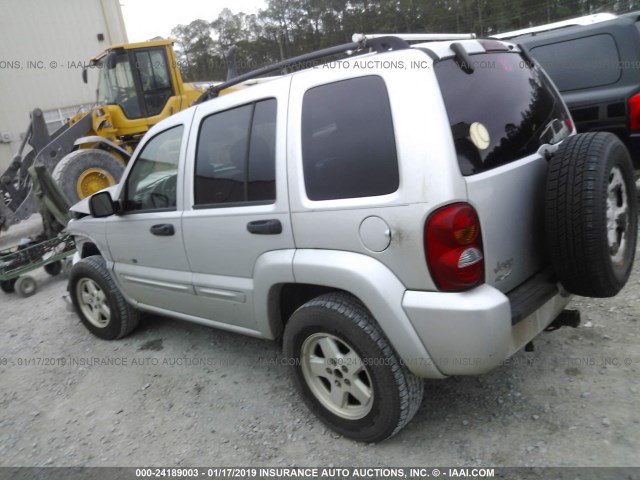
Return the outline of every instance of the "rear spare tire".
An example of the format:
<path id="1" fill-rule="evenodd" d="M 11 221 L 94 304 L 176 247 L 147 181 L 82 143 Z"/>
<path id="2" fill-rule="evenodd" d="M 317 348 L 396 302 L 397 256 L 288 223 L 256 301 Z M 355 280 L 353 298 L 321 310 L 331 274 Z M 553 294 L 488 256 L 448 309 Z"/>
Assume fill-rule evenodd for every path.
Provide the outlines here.
<path id="1" fill-rule="evenodd" d="M 614 134 L 603 132 L 574 135 L 564 140 L 550 161 L 545 200 L 547 241 L 552 263 L 564 287 L 574 294 L 592 297 L 610 297 L 616 295 L 625 285 L 632 269 L 637 239 L 637 197 L 634 172 L 629 154 L 625 146 Z"/>
<path id="2" fill-rule="evenodd" d="M 121 178 L 124 168 L 120 161 L 113 155 L 103 150 L 93 149 L 81 149 L 68 154 L 57 164 L 52 174 L 54 179 L 69 201 L 74 204 L 100 190 L 116 184 Z"/>

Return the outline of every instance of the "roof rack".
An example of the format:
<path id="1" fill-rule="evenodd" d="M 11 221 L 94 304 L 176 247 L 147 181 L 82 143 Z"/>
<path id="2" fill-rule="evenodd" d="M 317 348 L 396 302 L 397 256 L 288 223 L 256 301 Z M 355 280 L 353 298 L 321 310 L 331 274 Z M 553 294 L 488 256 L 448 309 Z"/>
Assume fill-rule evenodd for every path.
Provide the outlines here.
<path id="1" fill-rule="evenodd" d="M 261 76 L 281 70 L 285 68 L 340 54 L 348 53 L 359 50 L 370 49 L 374 50 L 378 53 L 393 50 L 400 50 L 410 48 L 410 45 L 404 40 L 397 36 L 389 35 L 382 35 L 372 38 L 364 38 L 361 40 L 320 50 L 281 61 L 246 73 L 235 77 L 217 85 L 211 87 L 192 104 L 196 105 L 217 97 L 221 91 L 230 87 Z"/>
<path id="2" fill-rule="evenodd" d="M 352 35 L 352 41 L 355 42 L 392 36 L 398 38 L 407 42 L 412 41 L 435 41 L 458 40 L 472 39 L 476 38 L 476 35 L 472 33 L 463 34 L 459 33 L 419 33 L 397 34 L 368 34 L 356 33 Z"/>

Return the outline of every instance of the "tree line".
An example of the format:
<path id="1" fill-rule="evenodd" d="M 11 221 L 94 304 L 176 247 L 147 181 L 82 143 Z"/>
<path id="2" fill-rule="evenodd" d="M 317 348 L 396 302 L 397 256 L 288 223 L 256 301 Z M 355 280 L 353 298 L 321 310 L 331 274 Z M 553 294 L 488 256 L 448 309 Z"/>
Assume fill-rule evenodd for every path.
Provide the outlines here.
<path id="1" fill-rule="evenodd" d="M 234 13 L 225 8 L 214 21 L 199 19 L 185 25 L 178 25 L 172 31 L 183 75 L 189 81 L 225 80 L 226 76 L 224 53 L 231 45 L 237 45 L 238 72 L 242 73 L 290 57 L 333 45 L 350 42 L 353 33 L 436 33 L 471 32 L 481 36 L 528 27 L 599 12 L 624 13 L 640 9 L 640 0 L 268 0 L 266 8 L 255 14 Z"/>

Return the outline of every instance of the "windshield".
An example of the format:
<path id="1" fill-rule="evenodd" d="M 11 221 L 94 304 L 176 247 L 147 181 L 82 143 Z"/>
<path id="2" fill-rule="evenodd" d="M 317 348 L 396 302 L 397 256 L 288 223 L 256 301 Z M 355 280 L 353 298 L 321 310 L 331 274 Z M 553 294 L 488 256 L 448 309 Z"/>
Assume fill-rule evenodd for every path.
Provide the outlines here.
<path id="1" fill-rule="evenodd" d="M 128 118 L 138 118 L 142 116 L 129 60 L 130 59 L 126 51 L 116 53 L 115 61 L 112 69 L 107 67 L 107 60 L 108 56 L 103 57 L 97 64 L 100 73 L 98 86 L 97 99 L 99 104 L 106 105 L 119 105 L 123 110 L 125 114 Z"/>
<path id="2" fill-rule="evenodd" d="M 547 143 L 557 143 L 569 134 L 568 114 L 562 102 L 546 77 L 538 68 L 534 68 L 517 53 L 487 53 L 470 57 L 478 67 L 469 75 L 452 59 L 439 62 L 435 69 L 449 118 L 461 171 L 465 175 L 476 174 L 519 159 L 536 152 L 541 145 Z"/>

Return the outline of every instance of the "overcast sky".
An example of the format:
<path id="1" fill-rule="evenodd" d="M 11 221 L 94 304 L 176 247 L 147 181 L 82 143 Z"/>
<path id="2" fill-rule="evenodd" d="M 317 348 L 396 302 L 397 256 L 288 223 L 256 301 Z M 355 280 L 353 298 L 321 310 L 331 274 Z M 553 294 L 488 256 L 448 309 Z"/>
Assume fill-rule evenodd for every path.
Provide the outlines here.
<path id="1" fill-rule="evenodd" d="M 158 36 L 166 38 L 170 36 L 171 29 L 180 24 L 187 24 L 196 19 L 201 19 L 212 22 L 224 8 L 228 8 L 234 13 L 243 12 L 249 14 L 256 13 L 260 9 L 266 9 L 266 0 L 139 0 L 121 0 L 122 11 L 126 25 L 129 42 L 145 41 Z"/>

